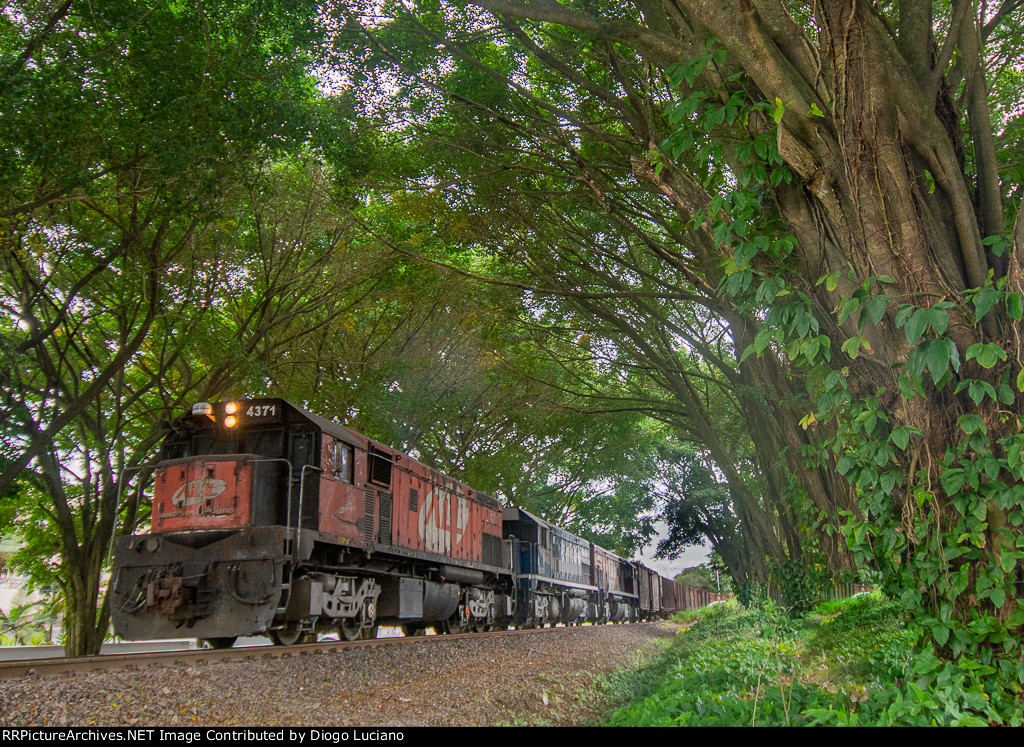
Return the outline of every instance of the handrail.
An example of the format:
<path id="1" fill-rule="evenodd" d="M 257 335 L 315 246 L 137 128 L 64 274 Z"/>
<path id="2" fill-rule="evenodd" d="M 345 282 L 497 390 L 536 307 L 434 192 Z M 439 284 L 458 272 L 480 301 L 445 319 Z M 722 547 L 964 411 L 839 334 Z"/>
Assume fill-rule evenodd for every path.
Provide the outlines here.
<path id="1" fill-rule="evenodd" d="M 298 516 L 295 549 L 294 555 L 298 558 L 302 533 L 301 528 L 302 512 L 304 496 L 304 486 L 307 469 L 312 469 L 322 473 L 323 469 L 314 465 L 308 464 L 303 466 L 300 472 L 299 497 Z M 289 499 L 289 520 L 290 518 L 290 506 L 291 504 Z"/>
<path id="2" fill-rule="evenodd" d="M 120 512 L 118 508 L 123 487 L 124 478 L 127 473 L 138 472 L 147 469 L 155 468 L 160 462 L 153 462 L 133 467 L 129 467 L 122 470 L 118 477 L 117 488 L 114 505 L 115 514 L 111 534 L 106 562 L 106 566 L 109 567 L 111 563 L 113 546 L 117 536 L 116 532 L 118 520 L 118 516 Z M 137 491 L 134 515 L 134 522 L 137 522 L 139 493 Z M 133 532 L 135 527 L 133 526 L 130 532 Z"/>

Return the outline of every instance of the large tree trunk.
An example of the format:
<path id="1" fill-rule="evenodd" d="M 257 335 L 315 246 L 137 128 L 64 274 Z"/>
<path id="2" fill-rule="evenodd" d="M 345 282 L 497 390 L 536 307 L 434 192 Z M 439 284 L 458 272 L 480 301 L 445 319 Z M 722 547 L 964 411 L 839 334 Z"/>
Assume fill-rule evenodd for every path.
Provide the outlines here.
<path id="1" fill-rule="evenodd" d="M 98 655 L 109 627 L 109 615 L 107 611 L 105 594 L 102 606 L 98 606 L 100 577 L 98 573 L 91 572 L 86 574 L 75 574 L 69 577 L 69 587 L 65 593 L 64 648 L 66 657 L 89 656 Z"/>

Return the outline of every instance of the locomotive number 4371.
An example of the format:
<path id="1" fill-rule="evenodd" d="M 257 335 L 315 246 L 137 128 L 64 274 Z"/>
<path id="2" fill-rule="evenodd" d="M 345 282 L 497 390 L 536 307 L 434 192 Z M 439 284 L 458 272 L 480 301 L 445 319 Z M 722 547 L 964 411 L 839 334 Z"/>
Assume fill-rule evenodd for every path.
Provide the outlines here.
<path id="1" fill-rule="evenodd" d="M 276 415 L 276 409 L 275 405 L 250 405 L 246 411 L 246 416 L 253 417 L 268 417 Z"/>

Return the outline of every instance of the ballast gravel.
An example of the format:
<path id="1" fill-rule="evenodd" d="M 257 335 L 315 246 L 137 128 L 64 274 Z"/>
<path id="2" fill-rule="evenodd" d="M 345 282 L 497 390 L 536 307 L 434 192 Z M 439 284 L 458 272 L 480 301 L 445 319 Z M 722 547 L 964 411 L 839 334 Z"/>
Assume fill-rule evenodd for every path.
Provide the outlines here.
<path id="1" fill-rule="evenodd" d="M 57 675 L 35 675 L 0 682 L 0 723 L 9 726 L 403 726 L 576 725 L 598 723 L 607 706 L 593 684 L 595 676 L 634 665 L 662 648 L 659 642 L 674 634 L 674 629 L 658 623 L 548 629 L 519 636 L 464 638 L 430 637 L 411 645 L 303 653 L 291 656 L 149 667 L 143 669 Z"/>

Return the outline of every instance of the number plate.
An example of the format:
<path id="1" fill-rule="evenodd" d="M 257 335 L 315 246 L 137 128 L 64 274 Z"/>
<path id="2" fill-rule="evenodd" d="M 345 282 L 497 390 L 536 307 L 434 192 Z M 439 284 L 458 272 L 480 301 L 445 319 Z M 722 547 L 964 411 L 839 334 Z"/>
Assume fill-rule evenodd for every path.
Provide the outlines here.
<path id="1" fill-rule="evenodd" d="M 280 400 L 244 400 L 239 402 L 239 407 L 237 415 L 242 419 L 249 422 L 281 422 L 283 414 L 283 407 Z"/>

